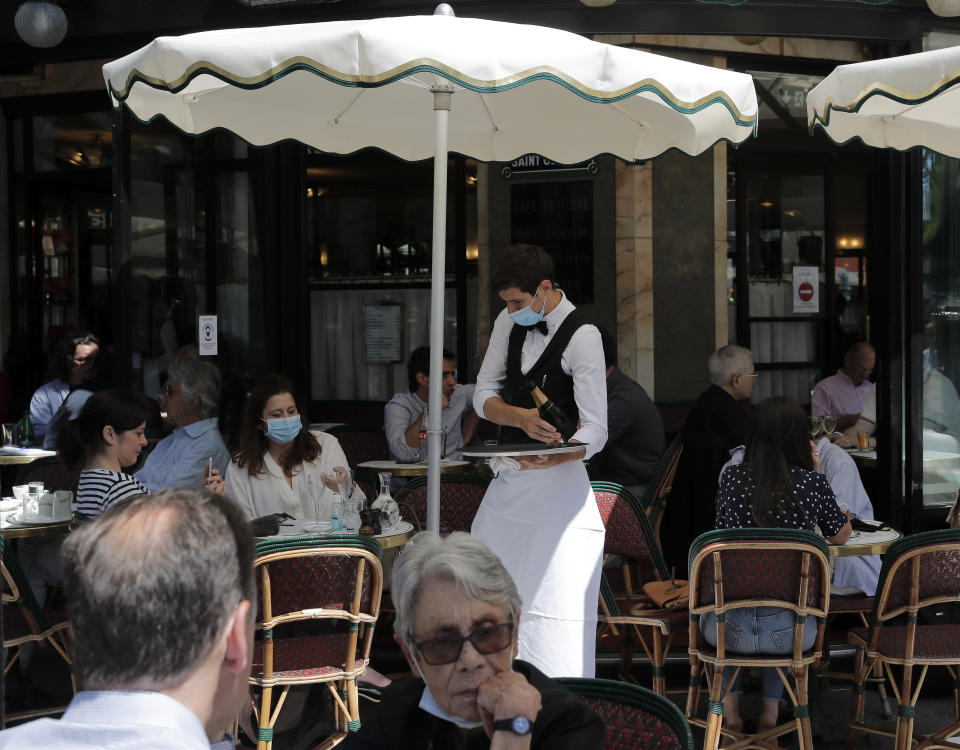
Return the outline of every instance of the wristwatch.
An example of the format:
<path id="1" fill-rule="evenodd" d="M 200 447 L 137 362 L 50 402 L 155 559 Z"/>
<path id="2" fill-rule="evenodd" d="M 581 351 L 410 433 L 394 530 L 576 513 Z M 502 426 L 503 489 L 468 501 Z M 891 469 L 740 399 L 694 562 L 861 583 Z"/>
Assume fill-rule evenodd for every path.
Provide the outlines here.
<path id="1" fill-rule="evenodd" d="M 531 733 L 532 724 L 525 716 L 517 716 L 512 718 L 503 719 L 495 721 L 493 725 L 494 731 L 508 731 L 521 736 Z"/>

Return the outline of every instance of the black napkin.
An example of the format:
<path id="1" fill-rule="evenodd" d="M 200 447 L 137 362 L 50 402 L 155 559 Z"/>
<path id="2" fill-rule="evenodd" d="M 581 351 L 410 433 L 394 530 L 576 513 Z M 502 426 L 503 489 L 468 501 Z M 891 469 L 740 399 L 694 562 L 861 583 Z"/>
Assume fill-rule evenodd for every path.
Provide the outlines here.
<path id="1" fill-rule="evenodd" d="M 870 522 L 864 521 L 855 517 L 851 519 L 851 529 L 862 532 L 873 532 L 891 529 L 889 525 L 882 523 Z"/>

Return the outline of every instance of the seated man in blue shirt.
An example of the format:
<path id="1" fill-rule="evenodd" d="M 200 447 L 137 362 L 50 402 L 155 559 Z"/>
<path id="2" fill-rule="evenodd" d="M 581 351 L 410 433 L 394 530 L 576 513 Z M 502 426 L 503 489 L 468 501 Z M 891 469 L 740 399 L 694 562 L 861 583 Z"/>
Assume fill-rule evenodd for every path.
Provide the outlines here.
<path id="1" fill-rule="evenodd" d="M 208 459 L 219 473 L 218 482 L 225 473 L 229 458 L 229 454 L 218 428 L 218 410 L 220 390 L 220 376 L 215 366 L 196 357 L 182 356 L 174 360 L 168 371 L 168 380 L 161 390 L 160 398 L 169 418 L 176 424 L 176 429 L 157 444 L 148 456 L 142 469 L 134 475 L 151 493 L 166 488 L 204 486 L 207 477 Z"/>
<path id="2" fill-rule="evenodd" d="M 199 490 L 181 489 L 140 497 L 114 507 L 69 535 L 64 545 L 65 591 L 75 638 L 74 674 L 80 689 L 60 719 L 44 718 L 0 732 L 0 750 L 85 750 L 89 748 L 150 748 L 154 750 L 233 750 L 232 738 L 226 731 L 249 698 L 248 681 L 252 664 L 256 590 L 253 571 L 254 543 L 244 515 L 230 499 Z"/>

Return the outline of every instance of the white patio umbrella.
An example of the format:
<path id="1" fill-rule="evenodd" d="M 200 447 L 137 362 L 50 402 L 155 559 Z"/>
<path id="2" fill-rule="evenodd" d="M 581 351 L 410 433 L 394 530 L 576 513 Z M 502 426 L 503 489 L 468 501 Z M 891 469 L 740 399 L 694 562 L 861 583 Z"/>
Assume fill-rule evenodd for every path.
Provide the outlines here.
<path id="1" fill-rule="evenodd" d="M 444 282 L 447 154 L 451 151 L 485 161 L 509 161 L 532 152 L 562 163 L 575 163 L 606 152 L 630 162 L 654 157 L 671 148 L 697 155 L 721 139 L 738 144 L 756 132 L 757 101 L 751 76 L 600 43 L 550 28 L 454 17 L 441 5 L 435 15 L 213 31 L 158 39 L 134 53 L 103 66 L 106 82 L 115 106 L 125 106 L 143 122 L 160 115 L 185 132 L 196 134 L 225 127 L 256 146 L 291 138 L 321 150 L 343 154 L 374 145 L 407 160 L 435 158 L 430 341 L 428 528 L 438 531 L 443 299 Z"/>
<path id="2" fill-rule="evenodd" d="M 917 146 L 923 146 L 952 157 L 960 157 L 960 46 L 945 49 L 839 66 L 807 94 L 808 123 L 811 133 L 819 126 L 838 145 L 859 137 L 866 145 L 904 150 Z"/>

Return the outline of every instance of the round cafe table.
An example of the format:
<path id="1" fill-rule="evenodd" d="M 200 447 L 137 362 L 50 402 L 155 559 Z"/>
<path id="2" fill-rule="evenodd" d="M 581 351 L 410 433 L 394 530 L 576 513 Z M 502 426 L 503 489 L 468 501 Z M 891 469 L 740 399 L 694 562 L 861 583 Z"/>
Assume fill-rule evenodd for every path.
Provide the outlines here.
<path id="1" fill-rule="evenodd" d="M 0 467 L 28 464 L 40 458 L 57 455 L 56 451 L 48 451 L 40 449 L 18 449 L 4 448 L 0 450 Z"/>
<path id="2" fill-rule="evenodd" d="M 394 476 L 404 477 L 425 476 L 428 472 L 428 466 L 426 462 L 407 463 L 390 460 L 372 460 L 358 463 L 355 468 L 378 472 L 389 472 Z M 440 473 L 457 473 L 462 472 L 470 466 L 470 462 L 466 460 L 442 459 L 440 466 Z"/>
<path id="3" fill-rule="evenodd" d="M 35 524 L 18 524 L 8 523 L 5 519 L 0 525 L 0 531 L 7 539 L 33 538 L 56 535 L 65 533 L 69 531 L 73 523 L 72 519 L 61 521 L 57 521 L 49 523 Z"/>
<path id="4" fill-rule="evenodd" d="M 843 545 L 829 544 L 829 552 L 831 557 L 843 557 L 868 556 L 882 554 L 896 541 L 902 538 L 903 534 L 895 529 L 885 529 L 880 531 L 868 532 L 853 531 L 849 540 Z"/>

